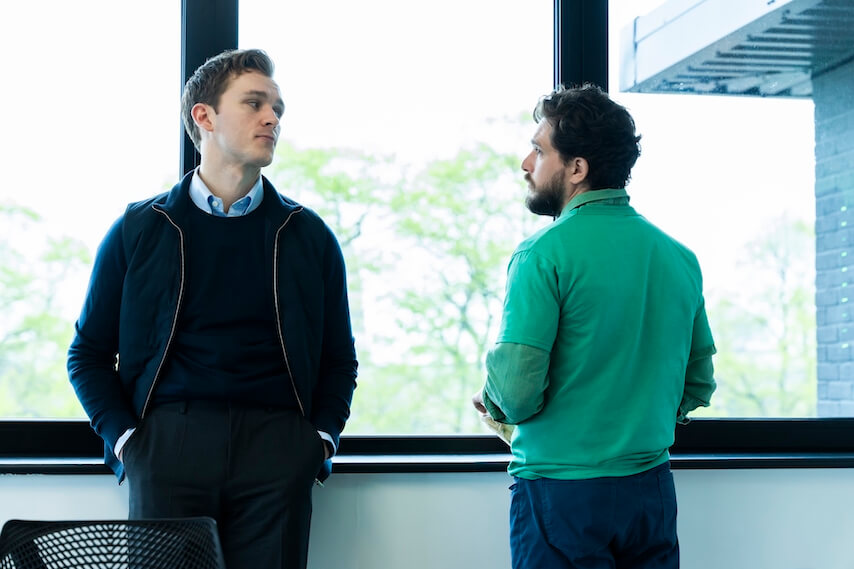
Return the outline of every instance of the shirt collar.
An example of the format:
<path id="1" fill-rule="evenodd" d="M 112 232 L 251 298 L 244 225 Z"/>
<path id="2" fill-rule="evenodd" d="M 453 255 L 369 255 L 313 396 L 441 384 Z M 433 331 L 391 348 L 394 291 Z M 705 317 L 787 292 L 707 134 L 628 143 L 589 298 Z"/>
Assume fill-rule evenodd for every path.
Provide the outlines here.
<path id="1" fill-rule="evenodd" d="M 260 206 L 263 196 L 263 185 L 261 175 L 247 194 L 232 204 L 227 213 L 223 210 L 222 200 L 213 194 L 201 178 L 197 167 L 190 182 L 189 194 L 192 201 L 203 212 L 220 217 L 235 217 L 249 214 Z"/>
<path id="2" fill-rule="evenodd" d="M 623 198 L 630 199 L 625 189 L 621 189 L 612 189 L 592 190 L 584 192 L 572 198 L 562 211 L 561 216 L 565 215 L 572 210 L 589 203 L 599 201 Z"/>

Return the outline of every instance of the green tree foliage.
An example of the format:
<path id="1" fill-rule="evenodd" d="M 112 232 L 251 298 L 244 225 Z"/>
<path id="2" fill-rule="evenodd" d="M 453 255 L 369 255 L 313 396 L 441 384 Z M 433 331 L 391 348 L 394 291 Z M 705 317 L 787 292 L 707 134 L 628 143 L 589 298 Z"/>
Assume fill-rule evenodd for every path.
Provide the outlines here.
<path id="1" fill-rule="evenodd" d="M 506 264 L 515 245 L 541 225 L 523 206 L 524 191 L 518 172 L 519 157 L 500 153 L 486 144 L 479 144 L 413 170 L 389 157 L 372 158 L 350 150 L 285 148 L 279 160 L 277 186 L 322 213 L 344 243 L 354 303 L 358 308 L 356 335 L 362 369 L 349 432 L 472 432 L 480 429 L 467 401 L 483 383 L 483 357 L 494 339 L 501 310 Z M 813 238 L 808 226 L 783 221 L 748 246 L 736 270 L 751 277 L 738 280 L 761 284 L 755 291 L 744 287 L 725 292 L 709 310 L 719 350 L 716 362 L 719 387 L 711 408 L 700 413 L 713 416 L 810 416 L 816 413 L 815 314 L 810 281 Z"/>
<path id="2" fill-rule="evenodd" d="M 299 149 L 287 144 L 281 146 L 273 177 L 277 188 L 320 213 L 338 235 L 345 253 L 360 364 L 360 382 L 349 432 L 470 432 L 480 427 L 468 400 L 483 383 L 482 362 L 501 311 L 505 267 L 514 246 L 535 226 L 536 218 L 525 210 L 518 157 L 501 154 L 484 143 L 461 150 L 451 158 L 435 160 L 415 170 L 391 157 L 369 157 L 357 151 L 337 149 Z"/>
<path id="3" fill-rule="evenodd" d="M 318 212 L 336 233 L 346 257 L 355 335 L 360 362 L 360 377 L 348 433 L 453 433 L 482 431 L 468 400 L 483 385 L 483 357 L 495 338 L 503 302 L 506 265 L 516 244 L 549 221 L 526 212 L 518 156 L 506 154 L 485 143 L 464 147 L 451 156 L 415 166 L 393 156 L 375 156 L 347 148 L 299 148 L 281 141 L 275 166 L 267 173 L 280 191 Z M 816 408 L 815 314 L 811 279 L 813 234 L 805 225 L 783 220 L 747 247 L 735 270 L 750 277 L 732 280 L 754 286 L 716 292 L 708 308 L 718 348 L 716 364 L 719 387 L 711 407 L 700 413 L 715 416 L 812 416 Z M 91 270 L 91 256 L 81 243 L 68 237 L 50 238 L 47 226 L 31 209 L 0 207 L 0 417 L 79 417 L 82 413 L 66 378 L 65 357 L 80 296 L 60 298 L 70 277 Z"/>
<path id="4" fill-rule="evenodd" d="M 67 379 L 65 368 L 66 353 L 73 331 L 72 323 L 60 307 L 61 290 L 68 277 L 91 266 L 91 259 L 84 245 L 68 237 L 56 238 L 46 237 L 46 228 L 39 215 L 29 209 L 17 207 L 1 207 L 0 212 L 0 312 L 3 316 L 0 326 L 0 417 L 62 417 L 79 416 L 81 412 Z"/>
<path id="5" fill-rule="evenodd" d="M 482 361 L 494 339 L 502 307 L 506 265 L 514 248 L 523 237 L 534 230 L 537 219 L 525 209 L 523 201 L 525 193 L 518 167 L 519 157 L 501 154 L 486 144 L 461 149 L 454 157 L 429 163 L 402 187 L 391 204 L 396 220 L 396 238 L 412 257 L 417 258 L 420 271 L 417 283 L 390 291 L 396 326 L 385 338 L 393 346 L 393 334 L 404 334 L 409 345 L 408 357 L 420 362 L 409 375 L 418 392 L 400 390 L 400 407 L 416 407 L 430 421 L 429 430 L 443 432 L 472 432 L 480 426 L 469 402 L 472 394 L 484 384 Z M 386 380 L 400 380 L 397 372 Z"/>
<path id="6" fill-rule="evenodd" d="M 817 383 L 814 288 L 814 232 L 806 224 L 782 218 L 745 247 L 743 257 L 737 260 L 736 271 L 744 277 L 737 280 L 743 286 L 725 292 L 709 311 L 718 351 L 715 361 L 718 388 L 711 407 L 695 415 L 705 415 L 738 417 L 810 417 L 816 415 Z"/>

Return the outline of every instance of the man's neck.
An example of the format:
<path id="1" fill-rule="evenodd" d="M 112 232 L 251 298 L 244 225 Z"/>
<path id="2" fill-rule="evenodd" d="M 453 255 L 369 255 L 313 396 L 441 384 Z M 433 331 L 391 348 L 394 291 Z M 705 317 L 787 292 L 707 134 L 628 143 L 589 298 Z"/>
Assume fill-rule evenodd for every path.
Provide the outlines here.
<path id="1" fill-rule="evenodd" d="M 198 173 L 211 193 L 222 200 L 224 211 L 228 211 L 232 204 L 246 195 L 257 181 L 260 174 L 260 169 L 254 167 L 232 168 L 213 167 L 202 158 Z"/>
<path id="2" fill-rule="evenodd" d="M 589 186 L 586 184 L 572 185 L 571 183 L 566 189 L 563 202 L 561 206 L 561 211 L 577 196 L 589 191 Z"/>

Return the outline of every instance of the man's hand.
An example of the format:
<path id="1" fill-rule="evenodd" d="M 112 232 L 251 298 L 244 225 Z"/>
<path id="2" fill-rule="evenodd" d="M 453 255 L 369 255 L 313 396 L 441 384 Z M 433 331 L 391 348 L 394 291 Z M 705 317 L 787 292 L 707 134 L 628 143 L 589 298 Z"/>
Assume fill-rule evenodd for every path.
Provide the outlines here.
<path id="1" fill-rule="evenodd" d="M 483 415 L 488 415 L 488 411 L 484 405 L 483 398 L 482 390 L 476 393 L 472 398 L 472 403 L 476 410 Z"/>
<path id="2" fill-rule="evenodd" d="M 515 426 L 501 423 L 492 418 L 484 404 L 483 397 L 483 389 L 472 396 L 472 404 L 479 413 L 481 421 L 491 430 L 495 432 L 506 444 L 510 445 Z"/>

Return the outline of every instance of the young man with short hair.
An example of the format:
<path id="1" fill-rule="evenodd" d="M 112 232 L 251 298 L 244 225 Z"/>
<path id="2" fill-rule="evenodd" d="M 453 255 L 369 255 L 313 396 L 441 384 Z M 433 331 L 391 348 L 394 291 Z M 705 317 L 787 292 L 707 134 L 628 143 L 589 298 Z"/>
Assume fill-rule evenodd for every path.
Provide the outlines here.
<path id="1" fill-rule="evenodd" d="M 278 193 L 260 171 L 273 161 L 284 106 L 269 57 L 260 50 L 230 50 L 207 60 L 187 82 L 182 99 L 182 118 L 201 156 L 201 165 L 168 192 L 128 207 L 101 244 L 68 359 L 69 378 L 96 432 L 105 440 L 105 462 L 129 484 L 130 518 L 210 516 L 217 520 L 228 568 L 306 568 L 313 482 L 325 478 L 349 413 L 357 365 L 351 329 L 343 257 L 335 236 L 316 214 Z"/>

